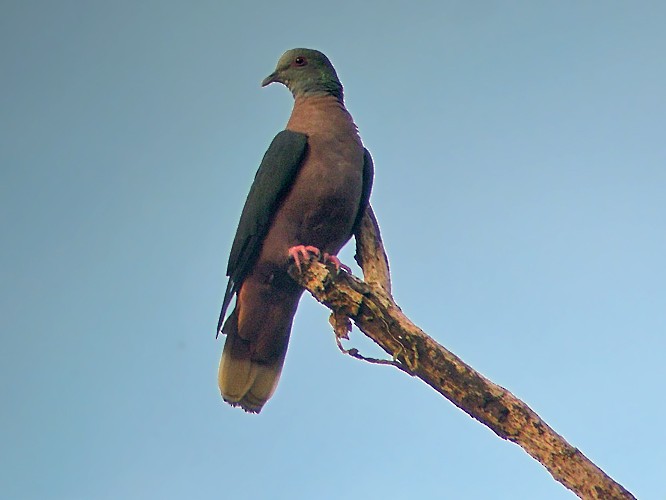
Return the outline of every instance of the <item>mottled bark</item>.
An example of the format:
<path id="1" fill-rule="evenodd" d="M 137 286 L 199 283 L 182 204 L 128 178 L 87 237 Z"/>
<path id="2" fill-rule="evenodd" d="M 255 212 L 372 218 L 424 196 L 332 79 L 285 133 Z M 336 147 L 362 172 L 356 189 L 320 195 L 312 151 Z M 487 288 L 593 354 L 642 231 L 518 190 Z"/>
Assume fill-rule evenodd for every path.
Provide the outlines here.
<path id="1" fill-rule="evenodd" d="M 335 273 L 335 269 L 314 261 L 303 267 L 302 274 L 292 265 L 290 274 L 319 301 L 332 310 L 331 322 L 338 337 L 345 337 L 350 327 L 349 317 L 359 329 L 390 355 L 392 359 L 378 362 L 394 365 L 413 376 L 418 377 L 471 416 L 487 426 L 502 438 L 516 443 L 546 468 L 555 479 L 584 499 L 629 499 L 634 497 L 552 429 L 531 409 L 507 390 L 488 380 L 422 331 L 404 315 L 391 296 L 388 264 L 374 215 L 369 207 L 357 237 L 357 260 L 364 271 L 365 283 L 345 272 Z M 356 350 L 344 351 L 363 360 Z"/>

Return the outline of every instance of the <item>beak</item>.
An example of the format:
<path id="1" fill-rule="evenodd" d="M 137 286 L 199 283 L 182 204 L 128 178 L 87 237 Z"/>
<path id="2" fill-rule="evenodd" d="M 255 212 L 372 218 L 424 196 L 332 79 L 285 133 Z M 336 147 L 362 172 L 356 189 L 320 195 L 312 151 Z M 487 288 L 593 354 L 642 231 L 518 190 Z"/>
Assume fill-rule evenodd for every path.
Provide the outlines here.
<path id="1" fill-rule="evenodd" d="M 275 82 L 281 83 L 282 81 L 279 76 L 278 71 L 275 71 L 267 77 L 261 82 L 261 86 L 264 87 L 272 83 L 277 83 Z"/>

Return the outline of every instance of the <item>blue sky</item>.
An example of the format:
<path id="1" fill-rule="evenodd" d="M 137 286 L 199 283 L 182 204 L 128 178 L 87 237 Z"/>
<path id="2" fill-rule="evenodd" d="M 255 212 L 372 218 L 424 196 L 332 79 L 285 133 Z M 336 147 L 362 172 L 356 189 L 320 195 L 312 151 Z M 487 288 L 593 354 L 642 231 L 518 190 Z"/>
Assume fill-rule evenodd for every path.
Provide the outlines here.
<path id="1" fill-rule="evenodd" d="M 222 342 L 214 339 L 229 248 L 252 177 L 270 140 L 285 124 L 293 101 L 284 87 L 258 87 L 285 49 L 302 46 L 320 49 L 331 58 L 346 88 L 346 102 L 376 163 L 373 201 L 390 258 L 396 300 L 414 322 L 489 378 L 528 402 L 550 425 L 639 498 L 664 498 L 666 461 L 663 394 L 666 317 L 666 112 L 665 5 L 658 2 L 250 2 L 3 1 L 0 19 L 0 119 L 1 331 L 0 492 L 15 499 L 420 498 L 564 499 L 574 497 L 519 448 L 500 439 L 420 382 L 394 369 L 365 364 L 337 352 L 324 308 L 305 296 L 300 305 L 279 389 L 260 416 L 250 416 L 221 402 L 215 377 Z M 378 351 L 356 332 L 349 344 L 371 355 Z M 341 256 L 351 264 L 351 245 Z"/>

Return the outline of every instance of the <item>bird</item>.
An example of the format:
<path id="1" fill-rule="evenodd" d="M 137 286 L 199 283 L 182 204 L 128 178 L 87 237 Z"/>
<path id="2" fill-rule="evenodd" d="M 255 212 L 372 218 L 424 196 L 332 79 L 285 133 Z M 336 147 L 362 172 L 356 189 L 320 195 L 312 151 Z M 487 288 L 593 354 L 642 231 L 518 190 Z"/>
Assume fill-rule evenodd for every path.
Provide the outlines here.
<path id="1" fill-rule="evenodd" d="M 294 105 L 286 127 L 276 135 L 262 159 L 245 202 L 231 248 L 227 269 L 228 280 L 217 328 L 217 335 L 226 335 L 218 373 L 218 384 L 223 400 L 250 413 L 259 413 L 276 389 L 284 363 L 294 318 L 303 290 L 287 273 L 292 261 L 300 268 L 304 262 L 315 257 L 340 269 L 341 264 L 337 254 L 355 232 L 369 202 L 374 173 L 372 157 L 361 141 L 357 127 L 344 104 L 343 87 L 331 62 L 321 51 L 296 47 L 285 52 L 279 59 L 275 70 L 260 83 L 262 87 L 275 83 L 283 84 L 293 93 Z M 235 306 L 227 318 L 226 312 L 235 296 Z"/>

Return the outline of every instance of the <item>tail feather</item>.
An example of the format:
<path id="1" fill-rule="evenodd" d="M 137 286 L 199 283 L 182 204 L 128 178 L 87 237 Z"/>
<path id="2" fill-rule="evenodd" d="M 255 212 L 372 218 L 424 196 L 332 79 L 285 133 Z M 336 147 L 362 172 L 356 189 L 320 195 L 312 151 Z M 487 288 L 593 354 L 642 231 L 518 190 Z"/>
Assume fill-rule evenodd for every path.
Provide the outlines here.
<path id="1" fill-rule="evenodd" d="M 252 360 L 250 355 L 249 344 L 236 335 L 228 335 L 220 363 L 218 377 L 219 387 L 224 400 L 234 406 L 239 406 L 247 412 L 258 413 L 275 391 L 281 374 L 285 356 L 283 355 L 270 363 Z"/>
<path id="2" fill-rule="evenodd" d="M 303 291 L 285 274 L 284 281 L 276 277 L 270 285 L 265 284 L 263 278 L 251 276 L 243 282 L 239 290 L 234 309 L 225 322 L 221 332 L 227 336 L 221 359 L 218 374 L 219 387 L 224 400 L 249 412 L 258 413 L 273 394 L 277 386 L 285 359 L 292 323 L 299 299 Z"/>

